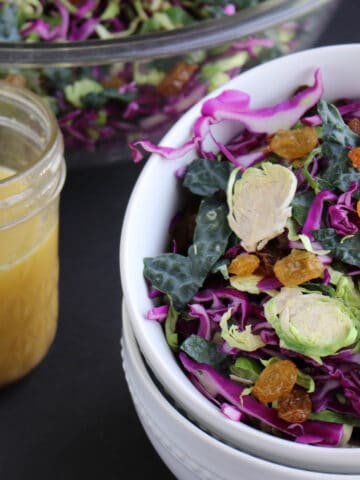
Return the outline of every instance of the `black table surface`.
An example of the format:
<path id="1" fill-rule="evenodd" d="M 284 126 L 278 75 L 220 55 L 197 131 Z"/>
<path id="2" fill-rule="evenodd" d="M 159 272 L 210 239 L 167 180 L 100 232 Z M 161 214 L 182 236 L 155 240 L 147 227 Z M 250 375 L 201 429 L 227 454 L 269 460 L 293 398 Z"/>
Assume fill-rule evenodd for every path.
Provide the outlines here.
<path id="1" fill-rule="evenodd" d="M 62 194 L 60 249 L 61 266 L 59 327 L 55 342 L 44 362 L 28 378 L 0 393 L 0 479 L 5 480 L 98 480 L 155 478 L 164 480 L 174 478 L 162 463 L 146 437 L 137 418 L 128 392 L 121 365 L 119 341 L 121 333 L 121 290 L 119 277 L 118 250 L 122 220 L 130 192 L 141 168 L 128 161 L 105 167 L 69 170 L 65 187 Z M 359 27 L 360 5 L 359 0 L 343 0 L 343 4 L 317 43 L 322 45 L 360 41 Z"/>

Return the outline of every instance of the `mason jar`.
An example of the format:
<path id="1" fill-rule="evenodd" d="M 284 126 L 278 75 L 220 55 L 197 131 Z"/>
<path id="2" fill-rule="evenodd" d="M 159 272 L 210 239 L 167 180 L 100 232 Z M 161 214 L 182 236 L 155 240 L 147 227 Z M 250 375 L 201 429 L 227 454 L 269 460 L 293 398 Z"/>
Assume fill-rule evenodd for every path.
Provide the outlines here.
<path id="1" fill-rule="evenodd" d="M 24 89 L 15 87 L 5 82 L 0 82 L 0 387 L 20 379 L 28 373 L 43 359 L 52 343 L 56 333 L 58 317 L 58 288 L 59 266 L 58 252 L 59 198 L 66 174 L 63 152 L 63 140 L 55 118 L 49 107 L 34 94 Z"/>

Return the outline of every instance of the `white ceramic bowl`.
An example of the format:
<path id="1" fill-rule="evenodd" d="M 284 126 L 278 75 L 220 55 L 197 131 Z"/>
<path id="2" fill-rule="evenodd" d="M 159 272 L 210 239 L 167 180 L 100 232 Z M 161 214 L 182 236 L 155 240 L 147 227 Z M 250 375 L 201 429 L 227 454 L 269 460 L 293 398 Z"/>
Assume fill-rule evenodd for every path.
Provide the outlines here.
<path id="1" fill-rule="evenodd" d="M 128 385 L 137 413 L 147 435 L 159 455 L 178 480 L 237 480 L 241 479 L 254 480 L 359 480 L 360 475 L 347 475 L 327 474 L 283 466 L 263 460 L 240 451 L 225 444 L 204 432 L 181 414 L 162 394 L 152 380 L 142 358 L 131 328 L 129 317 L 123 306 L 123 328 L 122 347 L 123 365 Z"/>
<path id="2" fill-rule="evenodd" d="M 241 423 L 234 423 L 224 417 L 217 408 L 198 392 L 179 367 L 165 340 L 161 326 L 155 322 L 146 321 L 144 316 L 153 303 L 148 297 L 146 284 L 143 278 L 143 258 L 164 252 L 166 234 L 170 220 L 175 212 L 178 199 L 177 182 L 174 175 L 175 170 L 192 159 L 191 153 L 184 157 L 173 161 L 166 160 L 154 154 L 145 166 L 136 184 L 129 202 L 123 226 L 120 253 L 120 266 L 123 291 L 133 329 L 141 350 L 147 362 L 162 385 L 188 415 L 213 434 L 244 451 L 281 464 L 333 473 L 360 473 L 360 449 L 333 449 L 297 444 L 264 433 Z M 332 100 L 343 96 L 360 98 L 360 44 L 313 49 L 278 59 L 255 68 L 237 77 L 213 94 L 229 88 L 237 88 L 249 93 L 254 107 L 271 105 L 289 96 L 299 85 L 312 82 L 314 69 L 321 68 L 325 90 L 325 98 Z M 180 145 L 188 139 L 190 128 L 201 108 L 197 105 L 181 118 L 160 143 L 169 146 Z M 224 141 L 230 139 L 235 132 L 233 127 L 223 125 L 217 131 Z"/>

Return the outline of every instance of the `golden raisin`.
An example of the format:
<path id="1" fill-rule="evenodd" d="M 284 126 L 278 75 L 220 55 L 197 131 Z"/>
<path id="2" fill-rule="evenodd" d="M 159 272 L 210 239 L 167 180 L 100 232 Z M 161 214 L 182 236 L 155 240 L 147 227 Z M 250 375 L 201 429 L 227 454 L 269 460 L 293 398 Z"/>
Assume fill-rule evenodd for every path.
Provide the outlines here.
<path id="1" fill-rule="evenodd" d="M 124 83 L 124 81 L 116 75 L 114 75 L 104 79 L 101 81 L 101 85 L 106 88 L 117 88 L 121 87 Z"/>
<path id="2" fill-rule="evenodd" d="M 260 264 L 260 260 L 256 255 L 252 254 L 246 254 L 242 255 L 239 255 L 234 258 L 228 267 L 228 272 L 235 275 L 241 276 L 245 276 L 250 275 L 258 268 Z"/>
<path id="3" fill-rule="evenodd" d="M 360 169 L 360 147 L 357 147 L 349 151 L 348 156 L 350 159 L 354 168 Z"/>
<path id="4" fill-rule="evenodd" d="M 306 390 L 300 387 L 295 386 L 291 392 L 281 397 L 278 401 L 278 417 L 290 423 L 302 423 L 307 420 L 312 410 L 312 404 L 311 399 L 309 395 Z"/>
<path id="5" fill-rule="evenodd" d="M 357 214 L 359 218 L 360 216 L 360 200 L 358 200 L 356 206 Z"/>
<path id="6" fill-rule="evenodd" d="M 178 61 L 174 66 L 166 75 L 159 85 L 158 88 L 158 93 L 164 97 L 168 97 L 176 95 L 180 93 L 185 86 L 190 80 L 193 74 L 198 68 L 196 64 L 191 64 L 184 61 Z"/>
<path id="7" fill-rule="evenodd" d="M 293 250 L 290 254 L 276 262 L 274 268 L 274 272 L 277 279 L 286 287 L 293 287 L 321 276 L 324 269 L 323 265 L 320 259 L 313 253 L 301 250 Z"/>
<path id="8" fill-rule="evenodd" d="M 360 135 L 360 119 L 356 118 L 352 118 L 348 123 L 349 128 L 358 135 Z"/>
<path id="9" fill-rule="evenodd" d="M 260 401 L 264 403 L 268 403 L 274 401 L 291 392 L 297 380 L 298 372 L 296 365 L 291 360 L 280 360 L 273 363 L 270 363 L 261 373 L 256 381 L 251 393 Z"/>
<path id="10" fill-rule="evenodd" d="M 16 87 L 26 87 L 26 79 L 23 75 L 13 73 L 15 74 L 8 74 L 5 78 L 4 80 L 12 85 Z"/>
<path id="11" fill-rule="evenodd" d="M 270 149 L 279 156 L 288 160 L 292 160 L 300 158 L 311 152 L 316 146 L 318 142 L 318 136 L 315 128 L 304 126 L 306 127 L 292 130 L 279 130 L 272 138 L 270 144 Z"/>

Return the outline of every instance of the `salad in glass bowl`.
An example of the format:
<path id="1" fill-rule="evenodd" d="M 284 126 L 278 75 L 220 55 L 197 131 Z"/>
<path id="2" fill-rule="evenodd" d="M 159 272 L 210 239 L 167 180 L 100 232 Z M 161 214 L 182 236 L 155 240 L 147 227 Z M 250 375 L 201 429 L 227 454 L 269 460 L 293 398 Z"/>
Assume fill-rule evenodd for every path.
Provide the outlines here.
<path id="1" fill-rule="evenodd" d="M 221 85 L 241 71 L 267 60 L 309 46 L 320 33 L 335 5 L 337 0 L 261 0 L 207 1 L 147 0 L 132 2 L 116 0 L 107 1 L 93 0 L 27 0 L 22 2 L 0 2 L 0 77 L 19 86 L 26 86 L 47 100 L 56 114 L 64 136 L 68 157 L 74 163 L 97 163 L 130 157 L 126 144 L 145 135 L 157 141 L 173 122 L 207 93 Z"/>
<path id="2" fill-rule="evenodd" d="M 144 259 L 144 275 L 149 283 L 149 294 L 158 304 L 147 313 L 147 318 L 161 323 L 169 346 L 192 383 L 230 419 L 257 427 L 265 432 L 304 444 L 323 446 L 340 446 L 357 443 L 360 423 L 360 188 L 360 100 L 347 98 L 324 99 L 321 69 L 314 69 L 312 85 L 300 85 L 292 96 L 268 107 L 253 108 L 248 93 L 237 90 L 226 90 L 202 103 L 200 114 L 194 122 L 191 139 L 179 147 L 158 146 L 148 141 L 138 141 L 132 145 L 135 161 L 141 160 L 144 151 L 156 153 L 171 161 L 195 150 L 197 158 L 175 172 L 183 193 L 180 208 L 169 225 L 168 248 L 166 253 Z M 224 142 L 217 136 L 217 127 L 223 123 L 235 133 L 229 141 Z"/>

